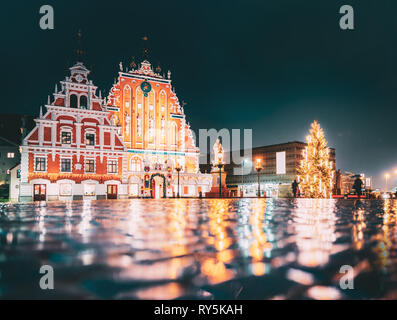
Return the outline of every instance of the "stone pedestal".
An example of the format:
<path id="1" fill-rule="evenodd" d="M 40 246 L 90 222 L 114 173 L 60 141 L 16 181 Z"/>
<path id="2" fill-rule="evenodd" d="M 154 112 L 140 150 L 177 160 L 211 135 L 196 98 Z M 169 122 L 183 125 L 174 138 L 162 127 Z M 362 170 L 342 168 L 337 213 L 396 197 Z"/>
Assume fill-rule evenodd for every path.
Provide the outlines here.
<path id="1" fill-rule="evenodd" d="M 220 175 L 219 171 L 221 170 L 221 175 L 222 197 L 229 197 L 230 193 L 228 189 L 227 190 L 226 179 L 226 171 L 225 173 L 223 166 L 220 170 L 218 167 L 213 167 L 211 171 L 212 179 L 212 185 L 210 191 L 205 194 L 205 197 L 216 198 L 220 197 L 219 196 L 219 192 L 220 186 L 219 181 Z"/>

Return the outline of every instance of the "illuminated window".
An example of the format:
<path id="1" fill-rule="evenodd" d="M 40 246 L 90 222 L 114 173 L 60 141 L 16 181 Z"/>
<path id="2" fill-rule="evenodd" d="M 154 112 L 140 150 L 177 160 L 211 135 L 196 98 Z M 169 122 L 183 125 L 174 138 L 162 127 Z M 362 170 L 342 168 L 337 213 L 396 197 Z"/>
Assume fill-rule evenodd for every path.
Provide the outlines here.
<path id="1" fill-rule="evenodd" d="M 8 152 L 10 153 L 7 153 L 7 158 L 14 158 L 15 156 L 16 155 L 12 152 Z"/>
<path id="2" fill-rule="evenodd" d="M 95 161 L 92 159 L 86 159 L 85 164 L 85 172 L 88 173 L 94 173 L 95 171 Z"/>
<path id="3" fill-rule="evenodd" d="M 118 172 L 117 160 L 108 160 L 107 165 L 107 172 L 110 173 L 114 174 Z"/>
<path id="4" fill-rule="evenodd" d="M 137 116 L 137 132 L 139 137 L 140 137 L 142 132 L 141 127 L 141 120 L 139 114 Z"/>
<path id="5" fill-rule="evenodd" d="M 124 87 L 124 102 L 126 108 L 130 107 L 131 93 L 131 89 L 128 85 Z"/>
<path id="6" fill-rule="evenodd" d="M 166 91 L 161 91 L 160 95 L 160 99 L 159 104 L 160 102 L 161 110 L 164 111 L 165 109 L 165 107 L 167 103 L 166 98 L 167 100 L 167 96 L 165 92 Z"/>
<path id="7" fill-rule="evenodd" d="M 170 142 L 172 145 L 176 145 L 177 143 L 177 127 L 175 123 L 173 122 L 171 126 L 171 133 Z"/>
<path id="8" fill-rule="evenodd" d="M 85 184 L 84 187 L 84 195 L 87 196 L 93 196 L 95 195 L 95 191 L 96 187 L 95 184 Z"/>
<path id="9" fill-rule="evenodd" d="M 95 134 L 91 133 L 86 133 L 86 145 L 95 145 Z"/>
<path id="10" fill-rule="evenodd" d="M 42 157 L 36 157 L 35 160 L 35 171 L 46 171 L 46 158 Z"/>
<path id="11" fill-rule="evenodd" d="M 67 131 L 62 131 L 61 134 L 61 143 L 64 144 L 71 144 L 71 132 Z"/>
<path id="12" fill-rule="evenodd" d="M 72 171 L 71 164 L 71 159 L 61 159 L 61 172 L 70 172 Z"/>
<path id="13" fill-rule="evenodd" d="M 142 161 L 138 158 L 133 158 L 131 161 L 131 171 L 142 171 Z"/>

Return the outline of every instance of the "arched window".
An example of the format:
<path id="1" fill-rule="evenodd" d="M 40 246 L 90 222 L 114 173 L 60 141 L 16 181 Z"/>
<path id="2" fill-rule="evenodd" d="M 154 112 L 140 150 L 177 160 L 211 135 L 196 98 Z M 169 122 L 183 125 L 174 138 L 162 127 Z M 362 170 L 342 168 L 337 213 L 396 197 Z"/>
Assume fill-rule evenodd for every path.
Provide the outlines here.
<path id="1" fill-rule="evenodd" d="M 165 111 L 165 106 L 167 105 L 167 100 L 166 102 L 167 96 L 164 90 L 162 90 L 160 94 L 160 105 L 161 109 L 163 109 L 164 107 L 164 110 L 161 110 L 163 112 Z"/>
<path id="2" fill-rule="evenodd" d="M 175 122 L 172 122 L 171 126 L 171 130 L 170 143 L 172 145 L 176 145 L 177 143 L 177 126 Z"/>
<path id="3" fill-rule="evenodd" d="M 78 102 L 77 95 L 73 94 L 71 94 L 70 97 L 70 107 L 73 108 L 77 108 L 78 104 Z"/>
<path id="4" fill-rule="evenodd" d="M 142 171 L 142 163 L 141 159 L 137 158 L 132 158 L 131 163 L 131 171 Z"/>
<path id="5" fill-rule="evenodd" d="M 80 95 L 80 108 L 83 109 L 88 109 L 88 101 L 86 96 L 82 95 L 81 97 Z"/>
<path id="6" fill-rule="evenodd" d="M 124 87 L 124 104 L 125 108 L 130 108 L 131 106 L 130 102 L 131 100 L 131 89 L 129 85 L 128 85 Z"/>

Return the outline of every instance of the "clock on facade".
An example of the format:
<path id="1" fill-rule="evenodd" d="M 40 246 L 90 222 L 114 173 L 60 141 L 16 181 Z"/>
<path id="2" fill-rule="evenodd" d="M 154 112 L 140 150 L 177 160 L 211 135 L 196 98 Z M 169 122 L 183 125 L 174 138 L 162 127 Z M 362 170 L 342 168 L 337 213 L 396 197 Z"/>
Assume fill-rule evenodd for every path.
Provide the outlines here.
<path id="1" fill-rule="evenodd" d="M 141 83 L 141 89 L 143 92 L 145 97 L 147 97 L 149 92 L 151 91 L 151 86 L 149 82 L 145 81 Z"/>

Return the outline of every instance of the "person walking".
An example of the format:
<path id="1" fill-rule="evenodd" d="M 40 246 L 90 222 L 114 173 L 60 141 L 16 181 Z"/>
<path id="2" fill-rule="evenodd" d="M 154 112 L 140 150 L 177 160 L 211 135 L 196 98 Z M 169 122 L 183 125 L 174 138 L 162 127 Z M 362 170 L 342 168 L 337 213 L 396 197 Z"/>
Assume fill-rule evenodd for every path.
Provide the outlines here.
<path id="1" fill-rule="evenodd" d="M 362 187 L 363 183 L 360 177 L 357 177 L 356 180 L 355 180 L 352 188 L 357 192 L 355 193 L 359 196 L 357 197 L 360 198 L 362 193 Z"/>
<path id="2" fill-rule="evenodd" d="M 294 180 L 294 182 L 292 184 L 292 189 L 294 196 L 295 199 L 297 196 L 297 194 L 298 184 L 296 180 Z"/>

